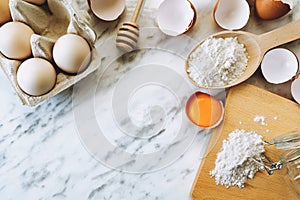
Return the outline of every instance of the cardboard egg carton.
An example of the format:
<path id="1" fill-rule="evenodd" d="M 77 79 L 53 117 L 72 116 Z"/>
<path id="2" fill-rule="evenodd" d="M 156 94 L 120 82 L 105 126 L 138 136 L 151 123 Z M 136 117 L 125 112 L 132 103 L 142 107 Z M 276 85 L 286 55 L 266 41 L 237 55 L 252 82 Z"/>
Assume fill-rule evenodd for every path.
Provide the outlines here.
<path id="1" fill-rule="evenodd" d="M 95 32 L 85 23 L 77 15 L 70 4 L 65 0 L 47 0 L 46 5 L 39 6 L 20 0 L 10 0 L 9 4 L 13 21 L 20 21 L 30 26 L 33 30 L 35 34 L 32 35 L 31 40 L 32 56 L 35 57 L 43 58 L 54 64 L 52 56 L 52 49 L 57 39 L 61 36 L 68 33 L 73 33 L 85 38 L 92 48 L 92 59 L 87 69 L 76 75 L 70 75 L 62 73 L 57 68 L 57 81 L 55 86 L 49 93 L 39 96 L 30 96 L 21 90 L 18 85 L 16 76 L 18 68 L 23 61 L 13 60 L 7 58 L 0 53 L 0 66 L 6 75 L 22 103 L 28 106 L 34 106 L 48 99 L 73 85 L 97 69 L 100 65 L 100 59 L 94 46 L 96 38 Z"/>

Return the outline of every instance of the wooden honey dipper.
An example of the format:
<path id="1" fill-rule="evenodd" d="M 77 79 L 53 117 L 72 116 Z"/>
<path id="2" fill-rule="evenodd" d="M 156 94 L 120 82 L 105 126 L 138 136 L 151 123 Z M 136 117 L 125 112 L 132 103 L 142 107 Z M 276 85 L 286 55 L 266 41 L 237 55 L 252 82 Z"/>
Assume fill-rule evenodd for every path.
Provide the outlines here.
<path id="1" fill-rule="evenodd" d="M 133 14 L 131 21 L 123 23 L 123 24 L 119 30 L 117 35 L 116 42 L 116 46 L 123 51 L 128 52 L 132 51 L 133 50 L 137 47 L 137 44 L 139 36 L 139 26 L 136 22 L 142 7 L 144 0 L 139 0 Z"/>

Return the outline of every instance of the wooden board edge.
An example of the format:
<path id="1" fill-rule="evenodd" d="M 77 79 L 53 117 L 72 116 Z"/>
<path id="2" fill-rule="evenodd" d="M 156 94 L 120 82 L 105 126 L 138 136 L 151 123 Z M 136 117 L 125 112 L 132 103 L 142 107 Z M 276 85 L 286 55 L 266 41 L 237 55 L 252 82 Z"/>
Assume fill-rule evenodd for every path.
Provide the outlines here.
<path id="1" fill-rule="evenodd" d="M 201 162 L 196 175 L 194 179 L 194 181 L 190 191 L 190 195 L 192 199 L 196 200 L 196 196 L 195 198 L 194 193 L 201 171 L 201 170 L 204 164 L 204 160 L 206 156 L 207 157 L 209 153 L 213 148 L 213 147 L 216 143 L 216 138 L 218 139 L 223 129 L 224 124 L 224 120 L 223 120 L 222 124 L 214 129 L 212 133 L 212 137 L 211 137 L 209 142 L 205 153 L 203 159 L 202 157 L 202 162 Z M 232 94 L 232 89 L 230 89 L 227 94 L 226 97 L 225 105 L 224 109 L 226 109 L 227 103 L 226 105 L 227 100 L 227 96 L 230 96 L 231 92 Z M 225 119 L 225 114 L 224 113 L 224 118 Z"/>
<path id="2" fill-rule="evenodd" d="M 216 144 L 215 139 L 217 134 L 219 138 L 219 136 L 223 128 L 223 123 L 215 129 L 212 133 L 212 137 L 211 137 L 205 153 L 203 159 L 202 157 L 202 162 L 201 162 L 196 175 L 194 179 L 194 181 L 190 191 L 190 195 L 192 199 L 196 200 L 196 196 L 195 198 L 194 193 L 199 177 L 200 177 L 201 170 L 204 164 L 204 160 L 205 158 L 209 153 L 212 149 L 215 144 Z"/>
<path id="3" fill-rule="evenodd" d="M 229 91 L 229 92 L 236 89 L 240 89 L 240 87 L 250 87 L 261 92 L 264 92 L 269 94 L 270 95 L 274 97 L 279 98 L 282 100 L 287 101 L 290 103 L 300 106 L 300 104 L 299 104 L 293 100 L 291 99 L 286 98 L 275 93 L 264 89 L 259 87 L 252 84 L 246 83 L 242 83 L 242 84 L 232 87 Z"/>

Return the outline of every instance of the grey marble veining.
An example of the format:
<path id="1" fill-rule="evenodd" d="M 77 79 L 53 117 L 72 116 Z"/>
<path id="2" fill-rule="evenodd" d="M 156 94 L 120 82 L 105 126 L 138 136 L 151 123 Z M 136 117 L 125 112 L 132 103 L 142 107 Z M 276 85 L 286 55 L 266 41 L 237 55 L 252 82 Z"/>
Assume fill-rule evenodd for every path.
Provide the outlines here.
<path id="1" fill-rule="evenodd" d="M 182 200 L 190 199 L 189 195 L 191 187 L 211 135 L 211 130 L 201 130 L 186 122 L 178 142 L 172 140 L 176 138 L 179 128 L 175 123 L 183 119 L 183 106 L 190 91 L 182 92 L 184 83 L 192 91 L 197 90 L 188 81 L 183 68 L 185 56 L 194 44 L 211 34 L 221 30 L 214 22 L 212 16 L 212 11 L 215 1 L 208 0 L 202 1 L 194 0 L 198 13 L 197 22 L 192 30 L 185 35 L 178 37 L 167 37 L 157 30 L 155 9 L 162 0 L 146 0 L 145 8 L 140 18 L 141 33 L 140 49 L 132 54 L 122 55 L 114 48 L 114 37 L 121 22 L 129 18 L 134 6 L 134 0 L 127 1 L 127 10 L 120 20 L 110 23 L 97 20 L 93 17 L 87 20 L 94 26 L 98 36 L 97 49 L 103 60 L 100 69 L 79 84 L 63 92 L 43 103 L 33 108 L 22 106 L 13 91 L 3 73 L 0 74 L 0 199 L 82 199 L 133 200 L 156 199 L 161 200 L 178 199 Z M 155 80 L 163 81 L 165 88 L 154 86 L 143 85 L 147 92 L 139 89 L 132 93 L 132 100 L 128 106 L 129 116 L 121 112 L 119 121 L 121 128 L 126 130 L 121 131 L 111 113 L 121 111 L 112 109 L 112 97 L 123 106 L 126 102 L 121 91 L 127 91 L 135 81 L 143 81 L 149 77 L 137 71 L 139 67 L 146 67 Z M 89 130 L 92 126 L 91 121 L 99 124 L 104 132 L 103 136 L 112 144 L 119 147 L 103 155 L 98 151 L 92 151 L 90 146 L 85 143 L 84 137 L 88 134 L 79 130 Z M 291 21 L 300 18 L 299 5 L 292 13 L 281 19 L 273 21 L 259 21 L 253 15 L 245 29 L 257 34 L 265 32 Z M 289 90 L 289 83 L 278 85 L 266 84 L 259 71 L 248 81 L 286 97 L 291 98 Z M 138 160 L 140 155 L 162 151 L 161 156 L 153 157 L 138 165 L 134 161 Z M 81 0 L 73 1 L 79 13 L 86 14 L 86 4 Z M 300 57 L 299 40 L 283 46 L 294 51 Z M 158 65 L 167 72 L 164 79 L 152 71 Z M 193 139 L 179 152 L 171 150 L 185 143 L 185 138 Z M 131 160 L 122 160 L 120 155 L 125 152 L 131 155 Z M 104 149 L 95 142 L 95 150 Z M 224 100 L 224 92 L 220 92 L 219 97 Z M 127 129 L 134 130 L 126 133 Z"/>

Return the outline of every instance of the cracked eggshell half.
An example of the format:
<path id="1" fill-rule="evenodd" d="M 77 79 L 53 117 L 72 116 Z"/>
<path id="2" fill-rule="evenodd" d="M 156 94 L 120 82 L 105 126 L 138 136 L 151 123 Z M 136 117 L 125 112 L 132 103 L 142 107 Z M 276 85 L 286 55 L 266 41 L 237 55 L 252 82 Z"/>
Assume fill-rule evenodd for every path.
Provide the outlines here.
<path id="1" fill-rule="evenodd" d="M 291 88 L 291 93 L 295 101 L 299 104 L 300 104 L 300 76 L 299 74 L 293 82 L 292 81 Z"/>
<path id="2" fill-rule="evenodd" d="M 255 10 L 258 17 L 265 20 L 273 20 L 281 17 L 285 15 L 291 10 L 292 10 L 294 4 L 294 0 L 255 0 Z"/>
<path id="3" fill-rule="evenodd" d="M 281 48 L 276 48 L 267 52 L 264 57 L 262 61 L 261 66 L 262 73 L 264 77 L 269 83 L 278 84 L 286 82 L 292 79 L 296 74 L 298 70 L 299 63 L 297 57 L 294 53 L 287 49 Z"/>
<path id="4" fill-rule="evenodd" d="M 104 20 L 105 21 L 113 21 L 117 19 L 124 11 L 126 6 L 126 1 L 124 0 L 88 0 L 88 3 L 92 12 L 100 19 Z"/>
<path id="5" fill-rule="evenodd" d="M 157 12 L 157 22 L 159 27 L 161 31 L 167 35 L 173 36 L 177 36 L 186 32 L 192 28 L 192 27 L 195 23 L 197 17 L 196 12 L 196 10 L 194 6 L 190 1 L 186 0 L 164 0 L 160 5 Z"/>
<path id="6" fill-rule="evenodd" d="M 248 2 L 245 0 L 237 0 L 239 1 L 233 0 L 218 0 L 216 4 L 214 9 L 213 14 L 214 19 L 218 26 L 219 26 L 224 29 L 231 30 L 238 30 L 242 28 L 247 24 L 250 17 L 250 8 Z"/>

